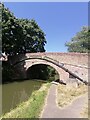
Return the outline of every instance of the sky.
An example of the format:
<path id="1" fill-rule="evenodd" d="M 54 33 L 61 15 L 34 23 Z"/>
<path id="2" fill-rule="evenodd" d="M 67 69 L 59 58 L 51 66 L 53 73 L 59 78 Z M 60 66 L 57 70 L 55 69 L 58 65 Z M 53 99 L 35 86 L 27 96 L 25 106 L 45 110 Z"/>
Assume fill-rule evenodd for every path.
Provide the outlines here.
<path id="1" fill-rule="evenodd" d="M 18 18 L 23 18 L 34 19 L 38 24 L 43 31 L 44 31 L 47 43 L 45 46 L 46 52 L 67 52 L 67 48 L 65 45 L 65 43 L 70 41 L 76 34 L 77 32 L 81 31 L 82 27 L 88 25 L 88 2 L 6 2 L 4 3 L 5 7 L 9 8 L 10 11 L 14 13 L 14 15 Z"/>

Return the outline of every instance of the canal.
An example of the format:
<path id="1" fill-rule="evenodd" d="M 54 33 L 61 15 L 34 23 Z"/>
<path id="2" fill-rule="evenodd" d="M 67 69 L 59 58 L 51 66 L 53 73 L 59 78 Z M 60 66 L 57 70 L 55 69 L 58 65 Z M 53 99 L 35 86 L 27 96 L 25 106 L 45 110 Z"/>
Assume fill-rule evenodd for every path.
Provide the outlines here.
<path id="1" fill-rule="evenodd" d="M 28 100 L 28 99 L 32 93 L 34 91 L 39 89 L 44 82 L 45 81 L 31 80 L 26 80 L 24 81 L 18 82 L 14 82 L 6 84 L 3 84 L 2 87 L 2 112 L 3 114 L 10 111 L 11 110 L 24 101 Z"/>

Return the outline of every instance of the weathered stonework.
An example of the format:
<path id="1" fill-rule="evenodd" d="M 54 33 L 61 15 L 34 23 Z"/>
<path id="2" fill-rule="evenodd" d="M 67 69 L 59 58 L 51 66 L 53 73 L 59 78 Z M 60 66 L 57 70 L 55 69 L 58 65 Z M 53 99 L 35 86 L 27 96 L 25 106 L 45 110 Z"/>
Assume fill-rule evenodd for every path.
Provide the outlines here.
<path id="1" fill-rule="evenodd" d="M 49 59 L 50 58 L 56 61 L 60 64 L 63 63 L 61 64 L 65 66 L 64 67 L 71 71 L 83 79 L 87 81 L 88 81 L 88 71 L 90 68 L 88 66 L 88 54 L 86 53 L 50 53 L 44 52 L 46 53 L 28 53 L 24 55 L 20 55 L 13 58 L 12 58 L 11 62 L 13 60 L 12 64 L 13 64 L 21 60 L 25 60 L 24 61 L 16 65 L 16 67 L 18 66 L 20 71 L 21 68 L 22 72 L 20 73 L 22 73 L 24 78 L 28 77 L 25 74 L 25 73 L 29 68 L 30 67 L 33 65 L 40 64 L 44 64 L 49 65 L 54 68 L 55 68 L 57 72 L 58 72 L 60 76 L 60 80 L 62 80 L 67 81 L 69 78 L 69 73 L 68 73 L 61 68 L 52 63 L 45 60 L 38 59 L 38 58 L 39 57 L 43 58 L 42 59 L 46 57 L 50 57 L 46 59 Z M 29 59 L 30 58 L 37 58 L 37 59 Z M 27 59 L 28 58 L 28 61 Z"/>

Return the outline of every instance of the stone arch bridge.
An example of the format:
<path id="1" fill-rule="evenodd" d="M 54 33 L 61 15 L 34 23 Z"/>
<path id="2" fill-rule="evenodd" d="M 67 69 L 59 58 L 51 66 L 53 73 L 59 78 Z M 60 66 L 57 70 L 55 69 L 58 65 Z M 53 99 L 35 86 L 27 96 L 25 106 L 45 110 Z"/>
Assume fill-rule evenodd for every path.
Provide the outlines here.
<path id="1" fill-rule="evenodd" d="M 11 62 L 11 63 L 17 70 L 18 74 L 22 75 L 20 77 L 24 79 L 28 78 L 27 77 L 26 72 L 31 66 L 39 64 L 43 64 L 48 65 L 52 67 L 58 72 L 60 79 L 61 81 L 62 79 L 65 83 L 71 76 L 72 75 L 76 78 L 77 78 L 81 81 L 88 81 L 88 71 L 90 68 L 88 66 L 88 54 L 86 53 L 50 53 L 46 52 L 44 53 L 29 53 L 18 55 L 14 56 L 16 57 L 11 57 L 9 58 Z"/>

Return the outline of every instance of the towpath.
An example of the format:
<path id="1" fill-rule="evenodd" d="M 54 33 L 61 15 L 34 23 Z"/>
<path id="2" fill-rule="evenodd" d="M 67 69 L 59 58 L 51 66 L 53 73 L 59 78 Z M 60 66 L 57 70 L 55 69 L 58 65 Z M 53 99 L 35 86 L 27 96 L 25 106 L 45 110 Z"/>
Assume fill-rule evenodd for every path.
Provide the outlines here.
<path id="1" fill-rule="evenodd" d="M 76 99 L 68 106 L 62 109 L 59 108 L 56 103 L 56 93 L 57 85 L 53 84 L 52 84 L 50 88 L 50 89 L 46 102 L 46 106 L 45 104 L 44 109 L 42 113 L 41 118 L 81 118 L 80 112 L 81 113 L 87 100 L 88 100 L 88 98 L 87 94 L 85 94 L 81 96 Z"/>

